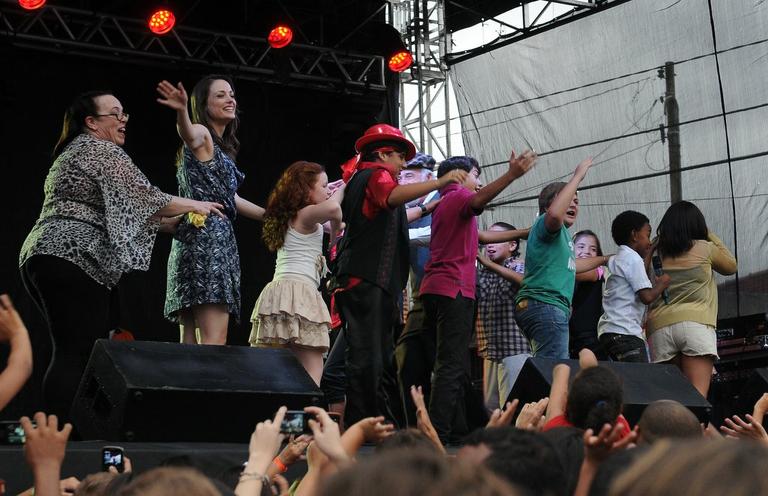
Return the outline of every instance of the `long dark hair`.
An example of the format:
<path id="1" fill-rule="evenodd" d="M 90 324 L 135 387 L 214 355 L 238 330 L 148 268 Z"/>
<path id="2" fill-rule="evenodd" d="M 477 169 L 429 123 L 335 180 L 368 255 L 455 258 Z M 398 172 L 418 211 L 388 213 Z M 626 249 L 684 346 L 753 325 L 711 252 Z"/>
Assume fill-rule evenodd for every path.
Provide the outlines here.
<path id="1" fill-rule="evenodd" d="M 85 120 L 88 116 L 94 116 L 97 112 L 95 100 L 98 96 L 113 95 L 112 91 L 104 90 L 93 90 L 78 95 L 72 102 L 65 112 L 63 121 L 62 130 L 58 141 L 53 150 L 53 159 L 55 160 L 76 136 L 86 131 Z"/>
<path id="2" fill-rule="evenodd" d="M 692 248 L 696 240 L 708 240 L 708 228 L 703 214 L 693 203 L 686 201 L 680 201 L 668 207 L 657 229 L 658 241 L 658 250 L 661 256 L 674 258 L 684 254 Z"/>
<path id="3" fill-rule="evenodd" d="M 264 225 L 262 231 L 262 238 L 269 250 L 275 251 L 283 246 L 289 223 L 299 210 L 308 205 L 309 194 L 315 184 L 319 179 L 319 175 L 325 171 L 323 167 L 316 163 L 304 161 L 297 161 L 290 165 L 283 173 L 269 197 L 264 217 Z"/>
<path id="4" fill-rule="evenodd" d="M 234 84 L 228 76 L 222 75 L 207 75 L 194 86 L 191 96 L 191 122 L 204 125 L 209 131 L 215 143 L 226 153 L 233 159 L 235 159 L 240 147 L 240 143 L 236 136 L 236 132 L 239 126 L 239 106 L 236 106 L 236 115 L 234 119 L 227 124 L 221 137 L 216 133 L 210 123 L 207 107 L 210 88 L 213 82 L 217 80 L 225 80 L 235 92 Z"/>

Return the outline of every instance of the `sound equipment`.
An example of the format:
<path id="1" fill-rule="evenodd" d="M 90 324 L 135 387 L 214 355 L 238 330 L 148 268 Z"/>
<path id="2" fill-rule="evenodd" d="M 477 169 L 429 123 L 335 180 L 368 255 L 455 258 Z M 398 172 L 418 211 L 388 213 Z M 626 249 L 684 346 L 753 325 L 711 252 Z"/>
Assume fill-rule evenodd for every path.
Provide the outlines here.
<path id="1" fill-rule="evenodd" d="M 71 417 L 75 427 L 83 439 L 101 439 L 111 441 L 166 441 L 247 442 L 257 422 L 272 418 L 280 406 L 296 409 L 321 404 L 322 393 L 292 353 L 286 349 L 230 346 L 192 345 L 154 342 L 98 340 L 95 344 L 72 406 Z"/>
<path id="2" fill-rule="evenodd" d="M 632 426 L 636 423 L 646 406 L 655 400 L 668 399 L 677 401 L 689 408 L 701 421 L 707 422 L 711 405 L 698 392 L 675 365 L 614 362 L 605 361 L 598 364 L 612 369 L 623 381 L 624 405 L 623 414 Z M 571 381 L 580 368 L 577 360 L 562 360 L 534 357 L 530 357 L 525 362 L 515 380 L 507 401 L 517 398 L 522 402 L 536 401 L 549 395 L 554 367 L 559 363 L 565 363 L 571 367 Z"/>
<path id="3" fill-rule="evenodd" d="M 718 321 L 716 330 L 718 353 L 720 357 L 719 363 L 727 363 L 737 361 L 768 358 L 768 314 L 755 314 L 727 319 L 722 319 Z"/>

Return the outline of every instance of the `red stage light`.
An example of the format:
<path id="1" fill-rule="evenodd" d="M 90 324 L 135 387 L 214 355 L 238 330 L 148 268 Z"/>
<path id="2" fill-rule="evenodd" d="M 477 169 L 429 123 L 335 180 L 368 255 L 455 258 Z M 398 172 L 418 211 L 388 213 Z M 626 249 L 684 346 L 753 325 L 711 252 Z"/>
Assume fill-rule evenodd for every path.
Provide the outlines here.
<path id="1" fill-rule="evenodd" d="M 19 0 L 19 5 L 23 8 L 27 10 L 35 10 L 43 7 L 47 0 Z"/>
<path id="2" fill-rule="evenodd" d="M 413 57 L 411 53 L 407 50 L 400 50 L 390 57 L 388 64 L 389 69 L 395 72 L 402 72 L 408 69 L 412 65 L 413 61 Z"/>
<path id="3" fill-rule="evenodd" d="M 271 47 L 278 49 L 286 46 L 291 43 L 293 36 L 293 32 L 291 28 L 287 26 L 283 25 L 279 25 L 270 31 L 267 39 Z"/>
<path id="4" fill-rule="evenodd" d="M 175 15 L 170 10 L 159 10 L 153 13 L 148 22 L 149 29 L 154 33 L 160 35 L 168 33 L 175 25 Z"/>

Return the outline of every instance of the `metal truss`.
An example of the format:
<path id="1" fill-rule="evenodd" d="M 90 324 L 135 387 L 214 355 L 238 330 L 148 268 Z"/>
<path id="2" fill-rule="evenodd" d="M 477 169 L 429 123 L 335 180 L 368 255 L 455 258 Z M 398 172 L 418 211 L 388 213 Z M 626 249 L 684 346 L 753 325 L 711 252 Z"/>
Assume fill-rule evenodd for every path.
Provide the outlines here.
<path id="1" fill-rule="evenodd" d="M 384 58 L 380 56 L 294 43 L 280 50 L 272 49 L 264 38 L 253 37 L 178 26 L 165 36 L 157 36 L 150 33 L 144 20 L 128 18 L 76 9 L 48 5 L 39 10 L 30 12 L 23 10 L 14 0 L 0 0 L 0 36 L 16 47 L 142 64 L 175 65 L 178 69 L 198 67 L 213 68 L 229 72 L 240 78 L 279 84 L 358 94 L 386 91 Z"/>
<path id="2" fill-rule="evenodd" d="M 401 87 L 400 126 L 409 138 L 417 144 L 420 151 L 433 155 L 438 161 L 452 154 L 451 141 L 450 96 L 452 92 L 447 67 L 444 63 L 450 36 L 445 27 L 444 18 L 445 0 L 412 0 L 414 1 L 390 2 L 389 21 L 404 37 L 407 45 L 414 57 L 414 63 L 411 70 L 402 74 L 400 82 Z"/>
<path id="3" fill-rule="evenodd" d="M 509 28 L 510 32 L 499 36 L 497 39 L 479 48 L 458 53 L 452 53 L 448 55 L 446 62 L 450 65 L 474 56 L 517 41 L 533 34 L 537 31 L 546 28 L 551 28 L 571 21 L 583 16 L 612 7 L 631 0 L 550 0 L 545 2 L 533 0 L 526 1 L 518 8 L 522 10 L 522 26 L 514 26 L 495 17 L 486 17 L 470 8 L 462 5 L 460 0 L 449 0 L 453 6 L 472 12 L 483 18 L 485 22 L 494 22 L 505 28 Z M 531 14 L 531 3 L 545 3 L 536 16 Z M 564 11 L 563 6 L 572 8 Z"/>

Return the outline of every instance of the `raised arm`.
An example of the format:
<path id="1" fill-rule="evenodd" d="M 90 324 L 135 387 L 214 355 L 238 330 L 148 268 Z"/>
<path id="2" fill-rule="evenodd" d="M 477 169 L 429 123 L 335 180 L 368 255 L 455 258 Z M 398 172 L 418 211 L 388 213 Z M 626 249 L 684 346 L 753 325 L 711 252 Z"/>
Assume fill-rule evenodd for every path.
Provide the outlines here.
<path id="1" fill-rule="evenodd" d="M 213 142 L 210 133 L 206 127 L 200 124 L 193 124 L 189 116 L 187 104 L 188 100 L 187 94 L 181 82 L 174 86 L 169 82 L 164 80 L 157 85 L 157 90 L 162 98 L 157 98 L 157 102 L 170 108 L 176 111 L 177 119 L 177 128 L 180 136 L 187 146 L 191 150 L 198 160 L 207 161 L 213 157 Z"/>
<path id="2" fill-rule="evenodd" d="M 606 265 L 611 255 L 606 255 L 604 256 L 600 256 L 585 258 L 579 258 L 575 260 L 576 268 L 576 274 L 591 271 L 602 265 Z"/>
<path id="3" fill-rule="evenodd" d="M 563 224 L 568 210 L 577 191 L 579 185 L 586 175 L 589 168 L 592 164 L 592 158 L 590 157 L 578 164 L 572 177 L 555 198 L 549 207 L 545 219 L 546 230 L 552 233 L 559 231 Z"/>
<path id="4" fill-rule="evenodd" d="M 737 261 L 733 255 L 717 236 L 713 232 L 708 232 L 708 240 L 714 244 L 715 248 L 712 252 L 711 256 L 712 264 L 712 268 L 719 273 L 723 275 L 729 275 L 734 274 L 737 270 Z"/>
<path id="5" fill-rule="evenodd" d="M 322 224 L 329 222 L 331 231 L 339 232 L 342 219 L 342 211 L 340 205 L 343 199 L 345 190 L 345 184 L 336 189 L 326 200 L 318 204 L 309 205 L 299 210 L 297 214 L 297 221 L 305 231 L 311 231 L 315 229 L 316 224 Z"/>
<path id="6" fill-rule="evenodd" d="M 513 241 L 521 239 L 527 239 L 529 234 L 530 228 L 520 229 L 504 231 L 494 231 L 482 230 L 478 232 L 478 239 L 481 244 L 500 243 Z"/>
<path id="7" fill-rule="evenodd" d="M 0 342 L 7 341 L 10 345 L 10 353 L 8 357 L 6 368 L 0 374 L 0 412 L 8 404 L 23 386 L 31 374 L 32 370 L 32 352 L 28 332 L 22 320 L 16 311 L 8 295 L 4 294 L 0 296 Z"/>
<path id="8" fill-rule="evenodd" d="M 442 188 L 452 183 L 463 183 L 467 176 L 467 172 L 462 170 L 453 170 L 438 179 L 425 181 L 424 182 L 404 185 L 399 185 L 393 189 L 387 199 L 387 203 L 390 208 L 395 208 L 408 202 L 426 195 L 434 190 Z"/>
<path id="9" fill-rule="evenodd" d="M 509 167 L 506 172 L 480 189 L 473 197 L 470 202 L 472 209 L 476 211 L 480 211 L 493 199 L 510 184 L 515 180 L 523 175 L 531 169 L 535 163 L 537 156 L 533 151 L 527 150 L 517 158 L 512 150 L 509 162 Z"/>
<path id="10" fill-rule="evenodd" d="M 657 299 L 670 284 L 670 276 L 667 274 L 662 274 L 656 278 L 656 282 L 652 288 L 647 288 L 637 291 L 637 296 L 644 304 L 648 305 Z"/>
<path id="11" fill-rule="evenodd" d="M 488 269 L 505 279 L 514 282 L 519 285 L 521 285 L 523 280 L 523 275 L 502 265 L 497 264 L 492 261 L 485 255 L 478 255 L 477 258 L 480 263 Z"/>
<path id="12" fill-rule="evenodd" d="M 251 219 L 259 221 L 263 221 L 265 210 L 264 208 L 249 201 L 244 199 L 237 194 L 235 194 L 235 205 L 238 214 Z"/>
<path id="13" fill-rule="evenodd" d="M 551 419 L 564 414 L 566 408 L 568 396 L 568 390 L 570 375 L 570 367 L 565 364 L 557 364 L 553 370 L 553 379 L 550 391 L 549 402 L 546 412 L 546 422 L 549 422 Z"/>

